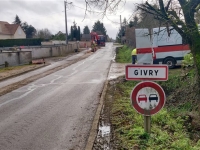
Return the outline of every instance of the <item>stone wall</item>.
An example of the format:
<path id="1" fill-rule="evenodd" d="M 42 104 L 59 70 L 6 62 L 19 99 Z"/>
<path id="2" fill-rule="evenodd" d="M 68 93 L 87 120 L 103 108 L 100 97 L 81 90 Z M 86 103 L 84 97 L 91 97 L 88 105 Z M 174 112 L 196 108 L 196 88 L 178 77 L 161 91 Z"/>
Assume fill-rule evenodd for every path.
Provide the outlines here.
<path id="1" fill-rule="evenodd" d="M 80 46 L 76 44 L 78 43 L 72 43 L 67 45 L 63 45 L 41 46 L 33 46 L 27 47 L 27 46 L 20 49 L 14 50 L 1 50 L 0 55 L 0 67 L 4 67 L 5 62 L 9 62 L 9 66 L 16 66 L 25 64 L 29 64 L 32 60 L 37 59 L 52 57 L 63 56 L 69 55 L 67 54 L 75 52 L 79 47 Z"/>
<path id="2" fill-rule="evenodd" d="M 17 66 L 23 64 L 29 64 L 32 60 L 32 53 L 29 51 L 13 51 L 5 52 L 6 51 L 0 53 L 0 66 L 2 67 L 6 66 L 4 65 L 6 61 L 9 65 L 10 66 Z"/>
<path id="3" fill-rule="evenodd" d="M 89 41 L 69 41 L 68 43 L 73 45 L 77 45 L 78 48 L 82 48 L 91 47 L 91 42 Z M 42 42 L 40 43 L 44 46 L 57 45 L 65 45 L 66 41 L 49 41 L 47 42 Z"/>

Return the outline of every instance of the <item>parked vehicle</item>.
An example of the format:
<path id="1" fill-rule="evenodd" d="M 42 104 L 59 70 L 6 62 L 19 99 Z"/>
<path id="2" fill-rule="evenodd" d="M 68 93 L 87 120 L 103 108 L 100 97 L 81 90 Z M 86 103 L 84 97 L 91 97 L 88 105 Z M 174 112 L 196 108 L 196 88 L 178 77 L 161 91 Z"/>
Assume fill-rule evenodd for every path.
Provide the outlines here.
<path id="1" fill-rule="evenodd" d="M 168 68 L 173 68 L 177 65 L 180 65 L 182 60 L 183 60 L 185 55 L 190 52 L 189 45 L 183 44 L 181 35 L 174 29 L 172 27 L 168 28 L 170 29 L 170 34 L 168 34 L 166 27 L 161 27 L 159 28 L 153 28 L 151 32 L 150 33 L 148 29 L 137 29 L 135 30 L 137 54 L 137 63 L 140 64 L 166 64 L 170 67 Z"/>
<path id="2" fill-rule="evenodd" d="M 138 96 L 138 100 L 140 104 L 141 101 L 143 101 L 147 102 L 147 98 L 145 94 L 142 94 Z"/>

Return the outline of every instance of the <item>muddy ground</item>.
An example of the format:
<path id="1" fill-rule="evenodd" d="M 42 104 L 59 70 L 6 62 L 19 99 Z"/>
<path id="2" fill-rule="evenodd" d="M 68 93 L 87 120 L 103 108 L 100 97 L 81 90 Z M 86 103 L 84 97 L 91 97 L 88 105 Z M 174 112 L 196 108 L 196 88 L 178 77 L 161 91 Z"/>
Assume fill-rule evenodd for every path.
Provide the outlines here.
<path id="1" fill-rule="evenodd" d="M 111 117 L 111 112 L 112 104 L 114 100 L 115 90 L 116 83 L 120 82 L 124 80 L 125 80 L 124 75 L 119 76 L 121 77 L 114 78 L 109 81 L 108 86 L 108 87 L 104 101 L 104 103 L 101 114 L 99 122 L 99 129 L 97 135 L 97 136 L 94 143 L 93 150 L 115 150 L 119 148 L 117 148 L 120 143 L 117 143 L 117 141 L 114 141 L 114 136 L 111 125 L 110 120 L 112 116 Z"/>
<path id="2" fill-rule="evenodd" d="M 118 145 L 116 141 L 114 141 L 114 137 L 112 132 L 112 128 L 110 122 L 112 104 L 114 100 L 115 91 L 116 87 L 116 83 L 120 82 L 126 79 L 124 78 L 125 72 L 125 66 L 128 64 L 118 63 L 113 62 L 111 66 L 110 71 L 108 77 L 109 83 L 108 81 L 108 86 L 105 98 L 104 99 L 104 104 L 101 113 L 99 123 L 99 127 L 98 131 L 97 136 L 94 143 L 93 150 L 116 150 Z"/>

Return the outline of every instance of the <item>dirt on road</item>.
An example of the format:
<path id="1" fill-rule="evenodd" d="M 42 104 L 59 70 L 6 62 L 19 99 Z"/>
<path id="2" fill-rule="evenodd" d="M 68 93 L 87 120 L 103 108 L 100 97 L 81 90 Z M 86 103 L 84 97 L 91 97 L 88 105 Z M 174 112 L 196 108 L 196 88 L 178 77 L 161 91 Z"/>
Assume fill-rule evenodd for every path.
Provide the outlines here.
<path id="1" fill-rule="evenodd" d="M 84 55 L 78 58 L 68 62 L 55 68 L 51 69 L 39 74 L 30 77 L 18 82 L 14 83 L 2 88 L 0 88 L 0 96 L 5 95 L 5 94 L 10 92 L 21 87 L 30 83 L 36 80 L 46 76 L 60 70 L 77 62 L 86 58 L 92 54 L 93 53 L 85 53 Z M 108 115 L 102 116 L 101 115 L 99 127 L 99 132 L 96 139 L 93 149 L 106 149 L 111 148 L 109 145 L 111 139 L 110 134 L 110 124 L 109 117 L 108 117 L 110 113 L 109 110 L 108 105 L 105 104 L 102 111 L 102 114 L 109 114 Z M 14 77 L 39 68 L 44 67 L 50 64 L 51 63 L 64 60 L 67 57 L 53 57 L 55 58 L 50 58 L 45 60 L 46 64 L 37 64 L 20 66 L 16 67 L 12 67 L 5 69 L 0 69 L 0 81 L 6 80 L 10 78 Z M 113 62 L 111 66 L 110 71 L 108 75 L 108 79 L 111 80 L 109 84 L 110 85 L 111 83 L 116 80 L 116 78 L 124 74 L 125 72 L 125 65 L 127 64 L 122 64 Z M 107 98 L 109 97 L 110 99 L 109 104 L 112 100 L 112 96 L 106 96 Z M 112 89 L 109 89 L 114 87 L 113 86 L 109 87 L 108 91 Z"/>
<path id="2" fill-rule="evenodd" d="M 52 69 L 46 71 L 40 74 L 35 75 L 20 81 L 9 85 L 2 88 L 0 88 L 0 96 L 4 95 L 12 91 L 30 83 L 36 80 L 46 76 L 60 70 L 73 64 L 77 62 L 86 58 L 92 54 L 91 52 L 85 52 L 84 55 L 81 56 L 71 61 L 59 66 Z M 3 81 L 17 76 L 34 70 L 39 68 L 44 67 L 48 65 L 52 62 L 60 61 L 66 58 L 67 57 L 55 57 L 53 58 L 49 58 L 45 60 L 47 62 L 44 64 L 40 64 L 28 65 L 13 67 L 6 68 L 0 69 L 0 81 Z"/>

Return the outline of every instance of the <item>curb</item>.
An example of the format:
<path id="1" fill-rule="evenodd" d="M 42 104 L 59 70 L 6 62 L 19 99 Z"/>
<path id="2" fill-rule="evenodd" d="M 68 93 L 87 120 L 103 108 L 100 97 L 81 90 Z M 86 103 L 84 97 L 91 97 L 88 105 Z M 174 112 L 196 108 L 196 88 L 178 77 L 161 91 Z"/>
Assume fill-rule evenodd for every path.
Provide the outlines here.
<path id="1" fill-rule="evenodd" d="M 96 136 L 97 136 L 97 132 L 99 121 L 100 116 L 103 105 L 104 101 L 103 103 L 106 94 L 108 82 L 108 81 L 107 79 L 104 85 L 104 87 L 100 100 L 99 105 L 96 112 L 93 122 L 90 132 L 90 134 L 86 145 L 85 150 L 92 150 Z"/>
<path id="2" fill-rule="evenodd" d="M 108 82 L 110 81 L 106 80 L 104 84 L 103 90 L 101 95 L 98 107 L 96 111 L 96 113 L 93 120 L 92 127 L 91 127 L 89 136 L 87 142 L 85 149 L 86 150 L 92 150 L 94 143 L 95 139 L 96 139 L 98 127 L 100 115 L 101 115 L 101 111 L 104 103 L 104 100 L 105 98 L 108 85 Z M 111 60 L 109 67 L 109 68 L 108 75 L 109 73 L 112 62 Z"/>

